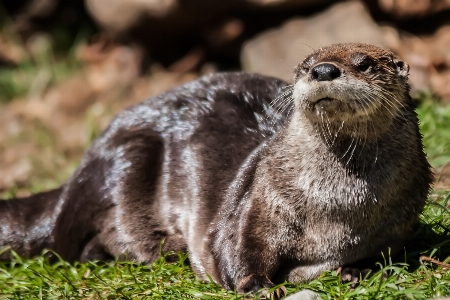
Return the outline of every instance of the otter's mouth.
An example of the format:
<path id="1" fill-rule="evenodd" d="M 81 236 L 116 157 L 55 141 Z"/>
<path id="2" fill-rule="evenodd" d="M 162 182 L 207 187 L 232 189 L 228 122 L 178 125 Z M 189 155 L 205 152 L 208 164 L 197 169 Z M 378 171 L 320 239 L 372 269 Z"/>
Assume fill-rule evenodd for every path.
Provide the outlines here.
<path id="1" fill-rule="evenodd" d="M 318 99 L 315 103 L 316 104 L 327 102 L 331 102 L 332 101 L 336 99 L 334 99 L 329 97 L 326 97 Z"/>

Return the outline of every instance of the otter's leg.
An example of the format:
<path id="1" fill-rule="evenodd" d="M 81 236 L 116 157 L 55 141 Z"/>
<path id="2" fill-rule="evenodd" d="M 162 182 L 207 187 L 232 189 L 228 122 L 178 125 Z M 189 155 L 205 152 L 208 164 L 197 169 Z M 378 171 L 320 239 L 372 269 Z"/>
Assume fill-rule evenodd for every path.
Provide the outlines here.
<path id="1" fill-rule="evenodd" d="M 338 274 L 340 274 L 343 281 L 357 283 L 360 279 L 360 278 L 364 279 L 372 273 L 376 271 L 375 259 L 363 259 L 363 260 L 350 264 L 338 267 L 337 268 L 338 264 L 333 262 L 327 262 L 319 263 L 312 265 L 302 265 L 290 270 L 286 278 L 290 282 L 306 282 L 312 280 L 316 278 L 325 271 L 337 270 Z"/>
<path id="2" fill-rule="evenodd" d="M 147 263 L 151 263 L 159 257 L 161 251 L 181 251 L 186 249 L 184 240 L 178 232 L 170 232 L 166 226 L 166 220 L 169 216 L 160 214 L 160 205 L 169 205 L 163 201 L 168 199 L 164 192 L 165 188 L 161 188 L 162 176 L 167 176 L 167 172 L 164 168 L 167 155 L 163 139 L 159 133 L 147 128 L 120 129 L 109 141 L 111 147 L 116 153 L 107 180 L 107 185 L 111 193 L 111 208 L 106 212 L 106 216 L 100 228 L 99 237 L 106 250 L 114 256 L 123 259 L 132 260 Z"/>
<path id="3" fill-rule="evenodd" d="M 381 257 L 376 258 L 373 257 L 369 258 L 365 258 L 350 264 L 348 264 L 338 268 L 337 272 L 341 275 L 342 280 L 345 282 L 349 282 L 358 283 L 360 279 L 364 279 L 370 276 L 381 269 L 375 264 L 383 258 Z M 387 273 L 384 273 L 382 277 L 387 278 Z"/>
<path id="4" fill-rule="evenodd" d="M 337 269 L 339 265 L 337 262 L 329 261 L 319 262 L 313 264 L 305 265 L 301 265 L 294 268 L 287 273 L 286 279 L 290 282 L 294 282 L 298 283 L 311 281 L 316 278 L 325 271 L 329 271 Z"/>
<path id="5" fill-rule="evenodd" d="M 270 288 L 274 286 L 271 280 L 278 270 L 280 265 L 280 258 L 278 250 L 275 243 L 265 240 L 266 232 L 272 230 L 258 225 L 263 224 L 270 226 L 270 220 L 261 220 L 265 217 L 257 209 L 251 210 L 248 202 L 244 198 L 238 205 L 237 204 L 223 221 L 225 225 L 217 231 L 214 247 L 215 257 L 218 262 L 218 268 L 222 285 L 229 289 L 236 289 L 239 293 L 256 292 L 265 288 Z"/>
<path id="6" fill-rule="evenodd" d="M 109 161 L 101 157 L 90 157 L 80 166 L 69 181 L 65 185 L 60 197 L 63 199 L 61 207 L 58 207 L 58 217 L 52 235 L 54 242 L 53 250 L 66 260 L 71 261 L 80 260 L 82 253 L 86 246 L 98 232 L 105 218 L 105 212 L 111 207 L 110 196 L 108 192 L 105 188 L 107 177 L 107 172 L 110 168 Z"/>
<path id="7" fill-rule="evenodd" d="M 97 260 L 102 261 L 110 261 L 114 259 L 111 255 L 112 254 L 107 253 L 105 248 L 103 244 L 101 242 L 99 238 L 99 236 L 95 236 L 84 248 L 80 258 L 80 262 L 85 262 Z"/>
<path id="8" fill-rule="evenodd" d="M 286 289 L 282 287 L 276 290 L 270 295 L 267 293 L 267 289 L 272 289 L 275 285 L 271 280 L 279 267 L 279 258 L 275 251 L 271 251 L 271 249 L 263 248 L 262 245 L 259 246 L 255 244 L 251 248 L 243 249 L 239 249 L 244 253 L 241 257 L 240 262 L 236 262 L 237 269 L 236 284 L 235 286 L 237 291 L 241 293 L 249 293 L 247 292 L 255 293 L 259 292 L 269 298 L 282 298 L 286 293 Z M 264 249 L 264 252 L 258 252 L 258 249 Z"/>
<path id="9" fill-rule="evenodd" d="M 112 256 L 141 262 L 150 263 L 159 257 L 162 242 L 165 241 L 163 250 L 182 250 L 184 243 L 177 234 L 169 234 L 167 230 L 162 224 L 158 206 L 158 184 L 162 171 L 164 156 L 163 140 L 158 134 L 147 128 L 129 129 L 120 129 L 113 134 L 105 135 L 104 141 L 99 140 L 95 146 L 87 155 L 85 160 L 68 183 L 62 193 L 62 197 L 66 199 L 62 208 L 53 234 L 55 241 L 55 251 L 68 261 L 91 259 L 91 256 L 99 250 Z"/>

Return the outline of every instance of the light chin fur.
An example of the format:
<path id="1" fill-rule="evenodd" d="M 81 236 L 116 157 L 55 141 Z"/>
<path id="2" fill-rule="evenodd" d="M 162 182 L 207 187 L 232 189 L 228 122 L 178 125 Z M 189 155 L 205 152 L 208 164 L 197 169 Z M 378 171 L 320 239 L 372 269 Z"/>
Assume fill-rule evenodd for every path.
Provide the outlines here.
<path id="1" fill-rule="evenodd" d="M 348 76 L 330 81 L 313 81 L 304 76 L 295 83 L 292 94 L 297 117 L 304 122 L 308 122 L 312 124 L 320 131 L 322 136 L 327 140 L 328 144 L 332 144 L 338 135 L 342 137 L 356 138 L 366 142 L 376 140 L 388 130 L 389 126 L 398 115 L 402 115 L 401 110 L 404 104 L 396 100 L 389 100 L 394 94 L 386 91 L 385 94 L 381 94 L 375 88 L 364 81 L 354 78 Z M 331 98 L 332 100 L 326 102 L 318 101 L 324 98 Z M 402 99 L 398 94 L 395 99 Z"/>
<path id="2" fill-rule="evenodd" d="M 294 102 L 297 107 L 301 107 L 307 116 L 314 119 L 321 118 L 323 114 L 331 121 L 339 121 L 352 122 L 350 121 L 364 122 L 368 121 L 375 114 L 381 112 L 391 114 L 393 118 L 399 109 L 398 104 L 393 106 L 393 103 L 385 104 L 387 100 L 375 94 L 372 86 L 362 80 L 345 78 L 331 81 L 309 81 L 305 76 L 296 82 L 293 91 L 293 96 Z M 331 103 L 323 104 L 317 102 L 324 98 L 330 98 L 334 99 Z"/>

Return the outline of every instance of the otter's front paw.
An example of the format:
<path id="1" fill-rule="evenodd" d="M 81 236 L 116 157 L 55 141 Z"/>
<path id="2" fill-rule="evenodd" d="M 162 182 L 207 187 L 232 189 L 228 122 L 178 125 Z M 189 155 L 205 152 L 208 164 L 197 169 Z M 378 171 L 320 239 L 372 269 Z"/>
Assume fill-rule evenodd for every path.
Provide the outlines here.
<path id="1" fill-rule="evenodd" d="M 250 275 L 240 280 L 237 286 L 237 291 L 241 293 L 248 293 L 250 292 L 254 294 L 258 292 L 266 299 L 277 299 L 283 297 L 286 293 L 286 288 L 282 287 L 274 291 L 269 293 L 267 290 L 275 286 L 266 276 L 254 275 Z"/>
<path id="2" fill-rule="evenodd" d="M 337 273 L 341 275 L 342 281 L 347 282 L 351 282 L 354 284 L 358 283 L 360 279 L 365 279 L 372 271 L 372 270 L 368 268 L 361 270 L 359 268 L 349 267 L 343 267 L 345 268 L 340 267 L 337 271 Z"/>
<path id="3" fill-rule="evenodd" d="M 374 275 L 374 270 L 371 268 L 360 268 L 352 266 L 348 266 L 346 267 L 339 267 L 337 271 L 337 273 L 341 275 L 341 278 L 343 282 L 352 282 L 351 286 L 354 288 L 355 287 L 359 284 L 361 278 L 361 280 L 363 280 L 368 278 Z M 382 275 L 383 279 L 387 279 L 388 275 L 385 271 Z"/>

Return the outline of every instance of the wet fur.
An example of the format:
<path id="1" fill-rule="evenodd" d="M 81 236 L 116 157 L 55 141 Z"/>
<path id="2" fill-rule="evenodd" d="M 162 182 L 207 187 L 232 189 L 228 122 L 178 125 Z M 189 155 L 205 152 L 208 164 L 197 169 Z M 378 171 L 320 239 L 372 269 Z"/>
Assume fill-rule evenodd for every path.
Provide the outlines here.
<path id="1" fill-rule="evenodd" d="M 287 277 L 291 281 L 311 280 L 322 272 L 369 257 L 378 256 L 384 251 L 398 252 L 411 235 L 428 193 L 431 181 L 431 172 L 423 152 L 417 117 L 408 93 L 407 66 L 388 51 L 369 45 L 349 44 L 320 49 L 296 69 L 295 84 L 291 86 L 276 79 L 258 75 L 235 73 L 210 75 L 143 102 L 121 113 L 92 145 L 74 174 L 60 189 L 25 199 L 0 201 L 0 246 L 9 245 L 23 256 L 35 256 L 44 248 L 53 249 L 69 261 L 121 257 L 151 264 L 158 256 L 160 244 L 164 241 L 163 251 L 188 251 L 193 268 L 200 278 L 207 279 L 207 274 L 224 287 L 241 291 L 253 291 Z M 317 84 L 310 79 L 311 68 L 323 62 L 333 62 L 344 72 L 339 81 Z M 368 56 L 373 61 L 371 72 L 359 72 L 359 66 Z M 367 87 L 381 86 L 384 91 L 360 98 L 370 92 Z M 330 102 L 317 102 L 323 95 L 337 98 Z"/>

